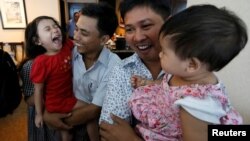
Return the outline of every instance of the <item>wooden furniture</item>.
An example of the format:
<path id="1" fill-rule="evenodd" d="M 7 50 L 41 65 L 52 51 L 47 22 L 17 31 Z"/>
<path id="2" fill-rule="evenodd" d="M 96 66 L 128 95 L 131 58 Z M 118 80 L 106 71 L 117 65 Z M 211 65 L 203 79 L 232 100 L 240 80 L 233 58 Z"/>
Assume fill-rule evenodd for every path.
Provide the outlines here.
<path id="1" fill-rule="evenodd" d="M 0 42 L 0 48 L 3 50 L 4 45 L 3 42 Z"/>
<path id="2" fill-rule="evenodd" d="M 24 57 L 24 42 L 9 42 L 8 45 L 9 43 L 12 52 L 14 52 L 14 56 L 16 60 L 17 61 L 21 61 Z M 18 46 L 22 47 L 21 48 L 21 50 L 18 50 Z M 20 51 L 21 55 L 20 53 L 21 56 L 17 56 L 20 54 L 18 54 Z"/>
<path id="3" fill-rule="evenodd" d="M 0 42 L 0 48 L 6 51 L 12 56 L 13 56 L 14 62 L 19 63 L 24 59 L 25 55 L 25 50 L 24 52 L 25 47 L 24 46 L 24 42 Z"/>

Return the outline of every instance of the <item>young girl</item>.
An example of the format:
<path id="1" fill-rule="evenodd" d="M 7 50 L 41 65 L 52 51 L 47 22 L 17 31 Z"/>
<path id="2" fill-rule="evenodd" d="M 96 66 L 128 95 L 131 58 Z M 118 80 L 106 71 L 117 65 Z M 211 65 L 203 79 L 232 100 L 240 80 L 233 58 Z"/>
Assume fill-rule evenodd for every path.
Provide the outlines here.
<path id="1" fill-rule="evenodd" d="M 242 119 L 238 112 L 232 107 L 230 103 L 224 87 L 222 83 L 216 76 L 213 71 L 218 71 L 228 64 L 244 47 L 247 41 L 247 34 L 245 24 L 236 16 L 224 9 L 219 9 L 210 5 L 204 5 L 200 6 L 193 6 L 170 18 L 162 27 L 160 31 L 159 38 L 162 50 L 159 54 L 162 68 L 166 73 L 161 83 L 144 86 L 137 88 L 130 99 L 129 104 L 136 119 L 141 122 L 135 126 L 144 140 L 167 140 L 176 141 L 183 140 L 196 141 L 207 140 L 207 125 L 212 124 L 242 124 Z M 136 76 L 132 81 L 135 86 L 143 81 L 135 82 L 142 79 Z"/>
<path id="2" fill-rule="evenodd" d="M 35 55 L 35 54 L 39 55 L 34 60 L 32 66 L 30 77 L 34 85 L 34 99 L 36 114 L 35 119 L 35 123 L 38 128 L 43 127 L 43 112 L 44 104 L 47 111 L 52 112 L 57 112 L 66 113 L 70 112 L 74 109 L 82 105 L 80 101 L 77 101 L 73 94 L 72 81 L 72 74 L 71 55 L 73 47 L 73 44 L 71 40 L 66 40 L 64 35 L 57 21 L 51 17 L 45 16 L 41 16 L 36 18 L 27 26 L 26 31 L 28 40 L 28 44 L 27 49 L 31 54 Z M 63 141 L 68 141 L 72 138 L 68 131 L 61 131 Z"/>

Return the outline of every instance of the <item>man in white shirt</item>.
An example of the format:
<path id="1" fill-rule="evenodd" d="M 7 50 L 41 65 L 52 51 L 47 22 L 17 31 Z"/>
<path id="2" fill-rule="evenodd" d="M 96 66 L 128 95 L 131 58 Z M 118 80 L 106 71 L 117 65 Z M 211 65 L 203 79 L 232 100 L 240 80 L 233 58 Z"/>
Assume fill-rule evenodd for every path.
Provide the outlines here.
<path id="1" fill-rule="evenodd" d="M 107 78 L 110 73 L 111 68 L 120 62 L 120 58 L 109 50 L 104 47 L 105 43 L 111 38 L 117 27 L 118 23 L 117 16 L 116 18 L 115 10 L 106 4 L 98 3 L 91 3 L 87 4 L 82 8 L 80 16 L 76 24 L 76 28 L 74 34 L 74 38 L 75 46 L 72 57 L 73 63 L 73 79 L 74 91 L 76 98 L 81 100 L 88 104 L 82 108 L 77 109 L 71 112 L 70 116 L 66 114 L 54 114 L 46 112 L 44 115 L 46 123 L 55 128 L 64 129 L 69 129 L 70 126 L 74 126 L 82 124 L 86 124 L 94 120 L 98 120 L 100 115 L 101 109 L 103 103 L 103 99 L 106 93 Z M 82 137 L 75 136 L 75 140 L 82 140 Z M 79 136 L 83 136 L 85 134 L 79 132 Z M 63 123 L 61 118 L 65 118 Z"/>

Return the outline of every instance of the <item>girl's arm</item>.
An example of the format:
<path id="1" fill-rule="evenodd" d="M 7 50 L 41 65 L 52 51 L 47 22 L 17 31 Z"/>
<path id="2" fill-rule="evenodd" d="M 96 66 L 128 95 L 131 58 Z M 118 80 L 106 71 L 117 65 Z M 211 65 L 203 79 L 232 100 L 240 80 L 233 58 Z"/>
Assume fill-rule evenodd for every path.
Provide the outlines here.
<path id="1" fill-rule="evenodd" d="M 35 122 L 36 126 L 39 128 L 43 126 L 43 94 L 44 84 L 42 83 L 35 83 L 34 86 L 34 101 L 36 113 Z"/>
<path id="2" fill-rule="evenodd" d="M 183 134 L 183 141 L 207 141 L 208 139 L 207 137 L 208 133 L 208 129 L 207 131 L 208 125 L 209 123 L 206 122 L 198 119 L 187 112 L 185 109 L 181 108 L 180 110 L 181 126 Z"/>

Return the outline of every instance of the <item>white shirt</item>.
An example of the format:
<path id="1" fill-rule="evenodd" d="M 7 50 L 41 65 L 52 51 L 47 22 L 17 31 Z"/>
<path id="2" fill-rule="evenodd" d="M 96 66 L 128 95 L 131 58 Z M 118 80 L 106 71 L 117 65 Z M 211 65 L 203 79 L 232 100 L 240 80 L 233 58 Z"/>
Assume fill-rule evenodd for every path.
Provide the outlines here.
<path id="1" fill-rule="evenodd" d="M 101 107 L 103 103 L 104 95 L 105 97 L 106 92 L 108 77 L 110 71 L 113 67 L 114 66 L 121 61 L 119 57 L 108 49 L 104 47 L 101 52 L 96 62 L 87 70 L 83 61 L 82 56 L 77 50 L 76 46 L 73 50 L 73 87 L 74 93 L 77 99 L 81 100 L 88 103 L 92 103 L 96 105 Z"/>

